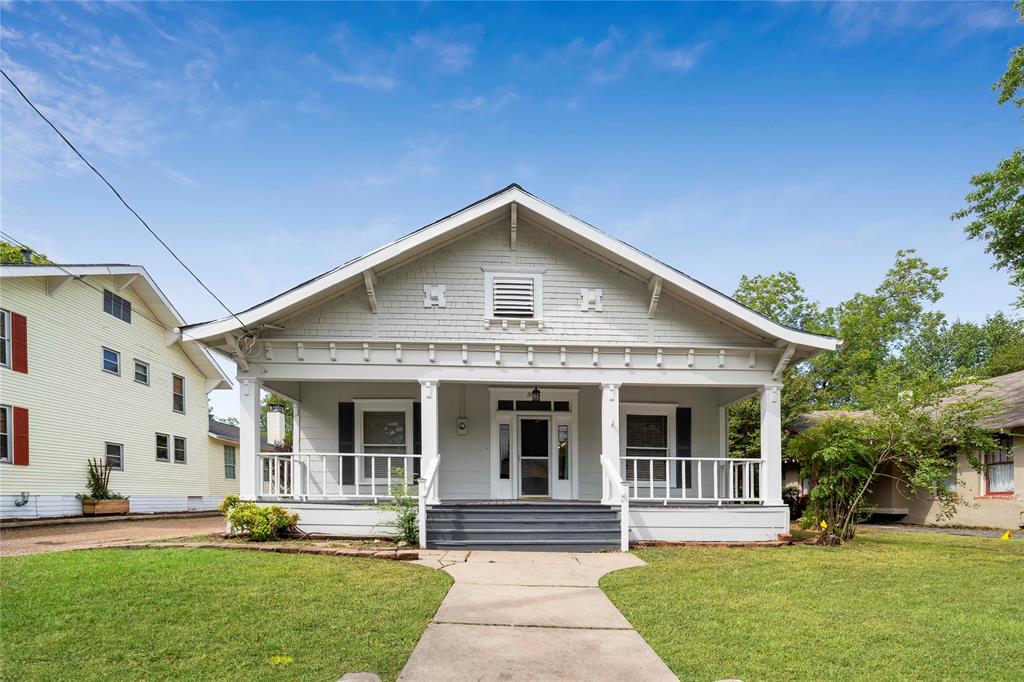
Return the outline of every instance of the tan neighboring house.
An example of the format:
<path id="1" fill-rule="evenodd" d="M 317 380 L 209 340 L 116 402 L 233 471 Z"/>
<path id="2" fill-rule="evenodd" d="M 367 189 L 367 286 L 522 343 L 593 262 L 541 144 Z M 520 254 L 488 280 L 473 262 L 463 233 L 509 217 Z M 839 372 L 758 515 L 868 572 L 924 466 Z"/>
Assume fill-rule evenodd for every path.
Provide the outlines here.
<path id="1" fill-rule="evenodd" d="M 892 478 L 882 478 L 873 491 L 871 502 L 876 514 L 894 517 L 905 523 L 973 526 L 1014 529 L 1024 527 L 1024 453 L 1024 402 L 1024 370 L 990 379 L 981 393 L 1006 402 L 1006 410 L 986 421 L 986 426 L 997 432 L 1000 446 L 996 451 L 980 454 L 981 471 L 976 470 L 965 455 L 958 455 L 956 475 L 945 482 L 947 486 L 958 493 L 968 503 L 959 507 L 952 518 L 939 519 L 940 507 L 933 496 L 912 495 L 905 481 Z M 785 460 L 783 474 L 784 485 L 800 484 L 803 492 L 810 492 L 810 481 L 800 479 L 798 462 Z M 827 416 L 845 415 L 854 418 L 862 418 L 870 413 L 864 411 L 818 411 L 805 414 L 804 428 Z"/>
<path id="2" fill-rule="evenodd" d="M 224 450 L 211 461 L 207 395 L 210 390 L 230 388 L 230 381 L 202 344 L 182 338 L 178 330 L 185 322 L 142 267 L 130 265 L 18 265 L 0 265 L 0 518 L 30 518 L 79 515 L 82 507 L 74 494 L 86 491 L 87 460 L 101 458 L 113 466 L 110 489 L 129 498 L 133 513 L 211 509 L 219 503 L 226 490 L 238 490 L 238 482 L 225 480 Z"/>
<path id="3" fill-rule="evenodd" d="M 221 499 L 229 495 L 235 495 L 239 494 L 238 466 L 239 426 L 218 421 L 211 417 L 209 421 L 208 442 L 208 455 L 210 494 Z"/>

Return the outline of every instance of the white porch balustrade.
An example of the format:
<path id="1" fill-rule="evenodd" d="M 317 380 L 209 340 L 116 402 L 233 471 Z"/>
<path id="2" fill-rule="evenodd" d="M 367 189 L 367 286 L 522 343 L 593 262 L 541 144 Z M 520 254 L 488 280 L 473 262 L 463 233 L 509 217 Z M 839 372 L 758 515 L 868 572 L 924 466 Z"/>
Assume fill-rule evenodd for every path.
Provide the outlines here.
<path id="1" fill-rule="evenodd" d="M 621 477 L 631 500 L 666 503 L 711 503 L 719 505 L 730 503 L 763 503 L 760 479 L 761 470 L 764 460 L 753 458 L 714 458 L 692 457 L 683 458 L 622 455 Z"/>
<path id="2" fill-rule="evenodd" d="M 374 501 L 393 498 L 393 486 L 404 486 L 412 498 L 419 498 L 421 490 L 419 481 L 422 456 L 416 454 L 342 453 L 261 453 L 259 457 L 260 480 L 257 497 L 303 500 Z M 438 457 L 434 457 L 425 473 L 429 482 L 436 478 Z"/>

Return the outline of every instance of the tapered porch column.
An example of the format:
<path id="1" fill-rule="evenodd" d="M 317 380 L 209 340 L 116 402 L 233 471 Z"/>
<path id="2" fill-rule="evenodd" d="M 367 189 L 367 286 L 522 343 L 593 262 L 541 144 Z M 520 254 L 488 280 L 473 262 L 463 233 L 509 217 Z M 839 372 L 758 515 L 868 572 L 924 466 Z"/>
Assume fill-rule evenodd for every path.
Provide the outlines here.
<path id="1" fill-rule="evenodd" d="M 620 384 L 616 383 L 602 384 L 601 411 L 601 455 L 607 458 L 617 472 L 622 472 L 620 456 L 619 415 L 619 392 Z M 602 502 L 606 504 L 621 504 L 621 495 L 619 489 L 615 486 L 610 485 L 608 478 L 602 470 Z"/>
<path id="2" fill-rule="evenodd" d="M 239 441 L 239 475 L 240 497 L 245 500 L 255 500 L 260 490 L 260 479 L 261 473 L 259 463 L 260 442 L 261 438 L 260 419 L 261 404 L 260 391 L 261 383 L 258 379 L 246 378 L 240 380 Z"/>
<path id="3" fill-rule="evenodd" d="M 760 470 L 760 484 L 761 496 L 765 505 L 783 505 L 782 499 L 781 406 L 781 385 L 766 385 L 759 389 L 761 395 L 760 410 L 761 456 L 763 461 Z"/>
<path id="4" fill-rule="evenodd" d="M 427 504 L 439 504 L 439 466 L 435 467 L 439 454 L 438 403 L 439 381 L 435 379 L 419 380 L 421 387 L 421 475 L 426 476 L 427 472 L 433 471 L 434 482 L 426 501 Z"/>

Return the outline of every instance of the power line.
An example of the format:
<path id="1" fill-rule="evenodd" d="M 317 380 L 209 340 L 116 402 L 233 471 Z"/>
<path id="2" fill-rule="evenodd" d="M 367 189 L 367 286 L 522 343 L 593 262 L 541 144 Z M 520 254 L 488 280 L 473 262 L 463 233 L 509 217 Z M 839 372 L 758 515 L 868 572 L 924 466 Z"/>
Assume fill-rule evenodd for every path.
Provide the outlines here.
<path id="1" fill-rule="evenodd" d="M 193 272 L 171 248 L 147 223 L 135 209 L 130 206 L 120 193 L 106 178 L 34 104 L 4 70 L 0 67 L 0 72 L 21 97 L 40 118 L 49 125 L 52 129 L 75 154 L 99 177 L 121 202 L 147 230 L 198 283 L 248 332 L 248 328 L 232 310 Z"/>
<path id="2" fill-rule="evenodd" d="M 74 280 L 77 281 L 99 293 L 101 297 L 104 296 L 104 291 L 85 280 L 83 276 L 76 275 L 62 265 L 57 263 L 50 262 L 43 265 L 49 265 L 58 268 Z M 157 325 L 163 329 L 168 329 L 166 324 L 149 316 L 142 312 L 136 307 L 133 306 L 132 314 L 137 315 Z M 0 234 L 19 246 L 26 249 L 32 249 L 28 245 L 20 241 L 4 230 L 0 229 Z M 199 339 L 188 334 L 179 328 L 182 337 L 187 337 L 195 341 L 199 341 Z"/>

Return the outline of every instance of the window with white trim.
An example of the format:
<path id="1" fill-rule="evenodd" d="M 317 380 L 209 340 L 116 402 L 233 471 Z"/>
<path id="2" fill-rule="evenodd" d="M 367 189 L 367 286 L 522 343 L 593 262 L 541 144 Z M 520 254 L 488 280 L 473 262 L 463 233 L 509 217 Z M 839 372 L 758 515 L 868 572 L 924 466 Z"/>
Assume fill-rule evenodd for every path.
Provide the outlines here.
<path id="1" fill-rule="evenodd" d="M 11 346 L 10 312 L 0 308 L 0 366 L 10 368 Z"/>
<path id="2" fill-rule="evenodd" d="M 1005 494 L 1014 492 L 1013 454 L 1011 448 L 1012 440 L 1009 435 L 1002 434 L 998 435 L 999 448 L 993 452 L 983 453 L 985 483 L 985 494 Z"/>
<path id="3" fill-rule="evenodd" d="M 224 475 L 225 479 L 232 480 L 236 479 L 236 447 L 232 445 L 224 445 Z"/>
<path id="4" fill-rule="evenodd" d="M 170 462 L 170 449 L 169 436 L 166 434 L 158 433 L 155 434 L 156 456 L 156 461 L 163 462 Z"/>
<path id="5" fill-rule="evenodd" d="M 178 436 L 173 437 L 173 459 L 174 463 L 186 464 L 186 438 Z"/>
<path id="6" fill-rule="evenodd" d="M 372 400 L 356 401 L 356 446 L 358 452 L 379 456 L 360 458 L 361 473 L 360 478 L 364 480 L 387 480 L 389 475 L 389 460 L 386 456 L 391 454 L 390 469 L 404 468 L 405 460 L 399 456 L 412 453 L 412 431 L 413 427 L 412 412 L 413 400 Z"/>
<path id="7" fill-rule="evenodd" d="M 103 347 L 102 350 L 102 367 L 104 372 L 119 375 L 120 373 L 120 353 L 109 348 Z"/>
<path id="8" fill-rule="evenodd" d="M 149 364 L 135 358 L 134 363 L 134 380 L 138 383 L 143 384 L 148 386 L 150 382 Z"/>
<path id="9" fill-rule="evenodd" d="M 508 272 L 485 272 L 485 314 L 487 318 L 503 319 L 540 320 L 542 315 L 542 276 L 538 273 Z"/>
<path id="10" fill-rule="evenodd" d="M 627 457 L 669 458 L 669 417 L 665 414 L 637 414 L 627 413 L 626 418 L 625 453 Z M 667 459 L 632 460 L 626 459 L 626 479 L 631 480 L 664 482 L 666 479 Z"/>
<path id="11" fill-rule="evenodd" d="M 176 374 L 172 376 L 172 408 L 174 412 L 185 413 L 185 403 L 184 399 L 185 383 L 185 378 Z"/>
<path id="12" fill-rule="evenodd" d="M 124 470 L 124 448 L 123 444 L 107 442 L 105 445 L 105 461 L 112 469 L 122 471 Z"/>
<path id="13" fill-rule="evenodd" d="M 8 405 L 0 405 L 0 463 L 11 463 L 13 460 L 13 419 L 12 408 Z"/>

